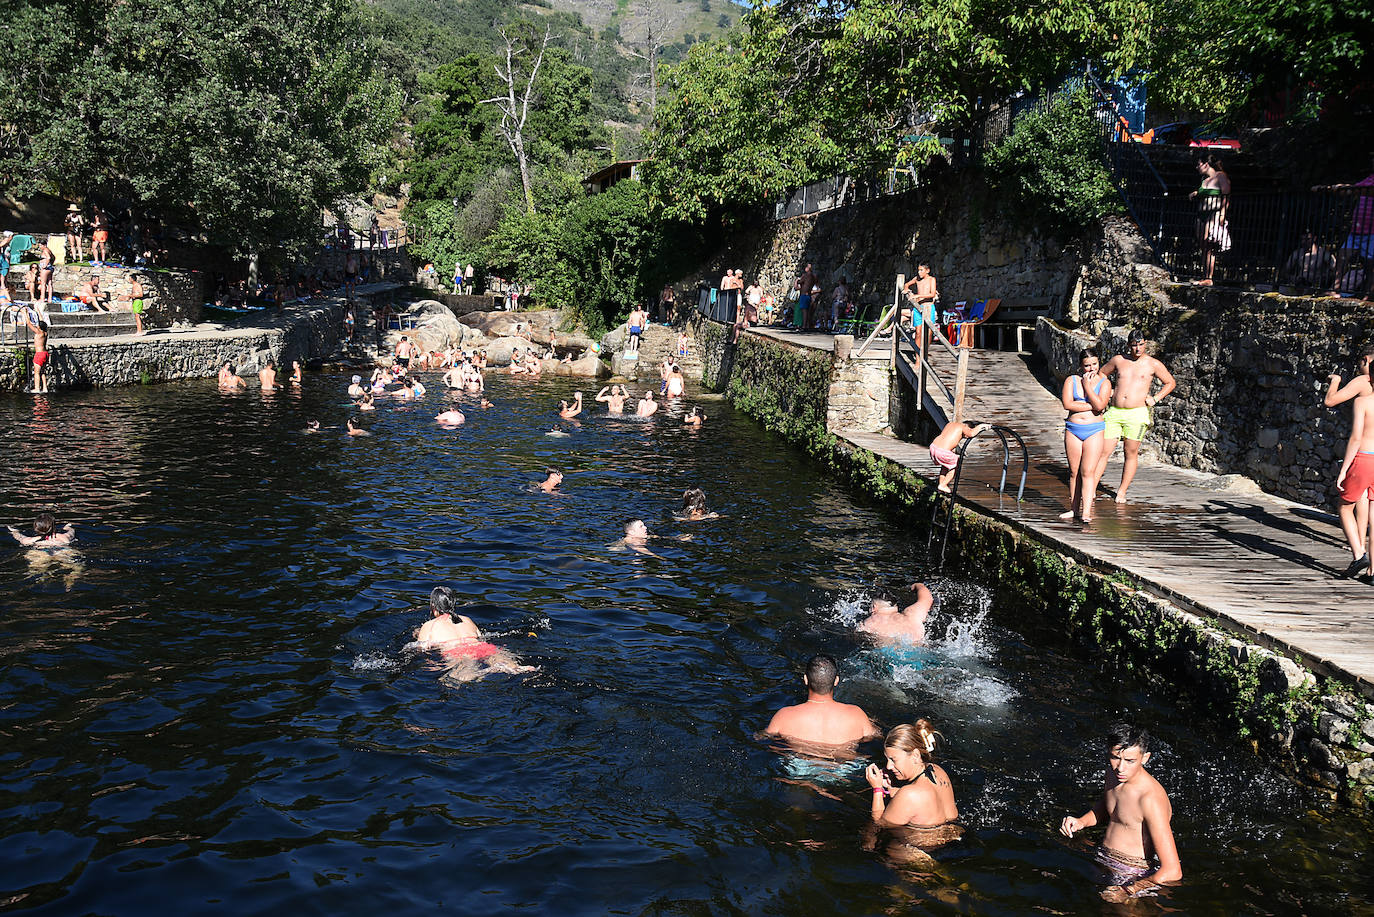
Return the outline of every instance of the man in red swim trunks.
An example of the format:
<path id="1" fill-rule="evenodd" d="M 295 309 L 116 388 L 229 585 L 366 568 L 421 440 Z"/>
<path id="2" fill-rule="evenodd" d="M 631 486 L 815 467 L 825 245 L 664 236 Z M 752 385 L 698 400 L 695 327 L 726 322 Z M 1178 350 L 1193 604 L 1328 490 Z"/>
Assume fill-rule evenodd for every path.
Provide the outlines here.
<path id="1" fill-rule="evenodd" d="M 23 308 L 21 313 L 26 324 L 33 335 L 35 351 L 33 359 L 33 375 L 31 392 L 36 393 L 48 393 L 48 378 L 45 364 L 49 361 L 48 340 L 48 324 L 31 304 Z"/>
<path id="2" fill-rule="evenodd" d="M 454 603 L 452 590 L 444 585 L 433 588 L 430 596 L 431 618 L 416 631 L 416 640 L 422 650 L 439 649 L 447 667 L 443 678 L 450 681 L 467 682 L 478 680 L 492 671 L 513 674 L 535 671 L 534 667 L 521 665 L 514 655 L 499 647 L 483 640 L 480 631 L 472 620 L 466 616 L 453 614 Z"/>
<path id="3" fill-rule="evenodd" d="M 1353 404 L 1351 433 L 1337 483 L 1341 498 L 1340 519 L 1355 561 L 1352 567 L 1362 564 L 1367 569 L 1357 579 L 1374 586 L 1374 560 L 1371 556 L 1369 541 L 1370 532 L 1361 529 L 1357 521 L 1356 506 L 1361 497 L 1374 497 L 1374 391 L 1356 397 Z M 1365 368 L 1374 387 L 1374 361 Z"/>

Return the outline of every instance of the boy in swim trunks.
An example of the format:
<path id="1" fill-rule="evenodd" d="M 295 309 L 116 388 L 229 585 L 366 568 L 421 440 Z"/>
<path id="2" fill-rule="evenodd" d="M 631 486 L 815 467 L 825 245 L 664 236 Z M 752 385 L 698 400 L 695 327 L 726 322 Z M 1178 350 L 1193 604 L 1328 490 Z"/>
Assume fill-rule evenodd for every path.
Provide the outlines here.
<path id="1" fill-rule="evenodd" d="M 1061 824 L 1061 833 L 1068 837 L 1083 829 L 1105 822 L 1107 829 L 1095 858 L 1108 875 L 1110 884 L 1102 896 L 1111 902 L 1151 894 L 1156 885 L 1181 880 L 1182 872 L 1170 824 L 1172 811 L 1166 791 L 1145 768 L 1150 758 L 1148 733 L 1143 729 L 1119 723 L 1107 735 L 1108 764 L 1104 792 L 1093 808 L 1080 817 L 1065 816 Z"/>
<path id="2" fill-rule="evenodd" d="M 1101 480 L 1118 441 L 1124 438 L 1122 479 L 1115 500 L 1119 504 L 1127 503 L 1127 492 L 1137 471 L 1140 442 L 1151 421 L 1150 410 L 1175 389 L 1177 383 L 1162 362 L 1148 355 L 1143 334 L 1137 329 L 1130 332 L 1127 345 L 1128 355 L 1117 354 L 1101 370 L 1101 376 L 1116 375 L 1111 403 L 1104 415 L 1104 443 L 1095 479 Z M 1162 383 L 1158 393 L 1151 395 L 1150 390 L 1156 378 Z"/>
<path id="3" fill-rule="evenodd" d="M 49 360 L 48 341 L 48 324 L 43 318 L 41 313 L 32 304 L 23 307 L 20 313 L 26 325 L 33 334 L 34 345 L 32 393 L 48 393 L 48 386 L 46 364 Z"/>
<path id="4" fill-rule="evenodd" d="M 858 630 L 867 634 L 880 644 L 897 644 L 920 645 L 924 643 L 925 633 L 925 622 L 934 603 L 933 593 L 922 583 L 914 583 L 911 588 L 915 595 L 915 601 L 900 610 L 897 604 L 897 597 L 888 592 L 880 592 L 871 599 L 871 614 L 858 624 Z"/>
<path id="5" fill-rule="evenodd" d="M 1361 563 L 1367 568 L 1358 578 L 1367 584 L 1374 585 L 1374 560 L 1370 559 L 1369 529 L 1360 527 L 1356 510 L 1360 500 L 1374 497 L 1374 390 L 1356 397 L 1352 409 L 1352 428 L 1337 484 L 1341 497 L 1340 516 L 1343 530 L 1356 561 L 1352 566 L 1356 570 Z M 1374 361 L 1365 368 L 1370 382 L 1374 387 Z"/>
<path id="6" fill-rule="evenodd" d="M 514 674 L 535 671 L 534 667 L 521 665 L 515 656 L 495 645 L 483 640 L 480 630 L 469 617 L 462 615 L 453 616 L 454 603 L 452 590 L 444 585 L 432 589 L 430 600 L 431 618 L 416 631 L 416 641 L 423 650 L 438 649 L 450 665 L 444 676 L 447 681 L 468 682 L 479 679 L 492 671 Z"/>
<path id="7" fill-rule="evenodd" d="M 937 488 L 944 493 L 950 493 L 955 472 L 959 462 L 959 454 L 954 451 L 965 439 L 971 439 L 990 428 L 990 424 L 981 424 L 975 427 L 958 421 L 952 421 L 945 426 L 929 447 L 930 458 L 941 468 L 938 479 Z"/>

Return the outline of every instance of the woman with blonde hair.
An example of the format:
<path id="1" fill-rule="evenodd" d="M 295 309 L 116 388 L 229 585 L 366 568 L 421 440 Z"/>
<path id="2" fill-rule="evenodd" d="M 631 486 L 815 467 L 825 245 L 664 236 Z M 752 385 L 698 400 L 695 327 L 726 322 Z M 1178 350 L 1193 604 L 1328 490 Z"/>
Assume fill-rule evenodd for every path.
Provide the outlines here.
<path id="1" fill-rule="evenodd" d="M 885 737 L 884 746 L 887 768 L 881 768 L 875 763 L 866 767 L 865 776 L 872 790 L 871 815 L 877 825 L 885 827 L 906 827 L 921 832 L 911 839 L 921 847 L 933 846 L 956 839 L 962 832 L 954 823 L 958 815 L 951 782 L 946 772 L 933 762 L 938 734 L 928 719 L 922 718 L 911 724 L 896 725 Z"/>

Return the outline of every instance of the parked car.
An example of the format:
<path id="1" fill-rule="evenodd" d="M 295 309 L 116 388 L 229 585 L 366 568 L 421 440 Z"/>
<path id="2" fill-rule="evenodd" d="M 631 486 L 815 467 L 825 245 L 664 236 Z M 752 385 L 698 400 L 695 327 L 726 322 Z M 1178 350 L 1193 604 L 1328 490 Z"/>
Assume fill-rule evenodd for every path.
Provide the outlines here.
<path id="1" fill-rule="evenodd" d="M 1184 146 L 1207 149 L 1218 149 L 1237 152 L 1242 148 L 1239 140 L 1222 136 L 1222 132 L 1213 125 L 1190 122 L 1173 122 L 1153 128 L 1153 143 Z"/>

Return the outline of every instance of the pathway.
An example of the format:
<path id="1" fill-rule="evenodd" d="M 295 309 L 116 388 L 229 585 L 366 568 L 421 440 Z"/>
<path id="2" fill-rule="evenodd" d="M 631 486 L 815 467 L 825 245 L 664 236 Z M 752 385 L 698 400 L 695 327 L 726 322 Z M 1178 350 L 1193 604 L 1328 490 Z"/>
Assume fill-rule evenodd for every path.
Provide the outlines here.
<path id="1" fill-rule="evenodd" d="M 1055 389 L 1032 372 L 1023 356 L 978 350 L 971 354 L 966 417 L 1012 427 L 1026 439 L 1031 465 L 1023 504 L 1013 502 L 1019 458 L 1008 474 L 1013 497 L 999 497 L 995 489 L 1001 473 L 1001 448 L 994 438 L 972 445 L 961 479 L 960 497 L 989 515 L 1031 531 L 1047 543 L 1108 568 L 1120 568 L 1185 608 L 1215 615 L 1270 646 L 1291 652 L 1313 668 L 1341 673 L 1374 698 L 1374 587 L 1336 577 L 1351 560 L 1335 515 L 1258 492 L 1251 483 L 1233 476 L 1213 476 L 1144 460 L 1130 492 L 1131 503 L 1124 506 L 1100 498 L 1090 527 L 1056 518 L 1067 506 L 1062 410 Z M 844 434 L 849 442 L 934 478 L 936 467 L 923 447 L 879 434 Z M 1120 448 L 1102 481 L 1112 492 L 1120 478 Z M 830 350 L 831 343 L 806 340 L 820 335 L 770 335 Z"/>

